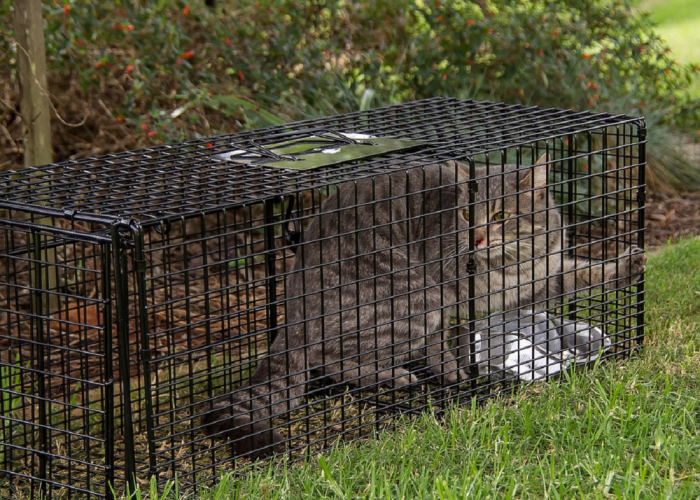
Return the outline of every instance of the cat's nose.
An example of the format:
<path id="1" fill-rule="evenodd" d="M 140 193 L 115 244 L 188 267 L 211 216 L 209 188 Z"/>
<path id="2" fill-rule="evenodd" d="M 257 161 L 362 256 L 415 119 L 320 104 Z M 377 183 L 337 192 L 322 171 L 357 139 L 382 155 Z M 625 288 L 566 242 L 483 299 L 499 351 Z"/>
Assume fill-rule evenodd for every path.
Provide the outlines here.
<path id="1" fill-rule="evenodd" d="M 481 247 L 484 242 L 484 238 L 479 236 L 475 236 L 475 247 Z"/>

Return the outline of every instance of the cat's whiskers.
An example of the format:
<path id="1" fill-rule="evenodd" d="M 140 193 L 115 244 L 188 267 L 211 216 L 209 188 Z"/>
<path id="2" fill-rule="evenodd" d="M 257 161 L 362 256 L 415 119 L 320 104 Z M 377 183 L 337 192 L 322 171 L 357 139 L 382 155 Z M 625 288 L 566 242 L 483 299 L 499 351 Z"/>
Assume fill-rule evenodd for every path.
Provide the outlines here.
<path id="1" fill-rule="evenodd" d="M 444 257 L 447 257 L 447 259 L 443 260 L 443 265 L 446 272 L 456 272 L 457 262 L 458 259 L 450 258 L 455 256 L 459 253 L 462 254 L 469 250 L 467 245 L 465 245 L 461 239 L 458 245 L 456 245 L 452 242 L 443 246 Z"/>
<path id="2" fill-rule="evenodd" d="M 518 273 L 524 275 L 529 275 L 533 272 L 532 267 L 534 261 L 538 256 L 533 254 L 534 246 L 532 241 L 526 239 L 518 241 L 508 241 L 504 243 L 494 244 L 481 249 L 475 249 L 474 257 L 477 261 L 486 262 L 491 262 L 491 265 L 495 265 L 501 267 L 509 273 Z M 468 240 L 460 240 L 458 244 L 451 243 L 443 247 L 446 256 L 454 257 L 456 255 L 455 248 L 457 248 L 460 255 L 466 257 L 469 250 Z M 456 273 L 459 259 L 449 258 L 443 261 L 443 265 L 446 273 Z M 484 264 L 489 268 L 489 264 Z"/>

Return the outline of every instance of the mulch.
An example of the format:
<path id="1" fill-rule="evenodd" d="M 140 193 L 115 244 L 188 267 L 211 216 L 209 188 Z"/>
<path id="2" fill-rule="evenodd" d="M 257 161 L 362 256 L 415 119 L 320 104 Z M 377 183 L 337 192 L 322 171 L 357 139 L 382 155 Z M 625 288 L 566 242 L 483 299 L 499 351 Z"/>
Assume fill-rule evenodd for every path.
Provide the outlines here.
<path id="1" fill-rule="evenodd" d="M 679 192 L 671 194 L 663 194 L 653 193 L 649 195 L 645 212 L 646 224 L 645 240 L 647 249 L 652 250 L 677 240 L 700 235 L 700 192 Z"/>

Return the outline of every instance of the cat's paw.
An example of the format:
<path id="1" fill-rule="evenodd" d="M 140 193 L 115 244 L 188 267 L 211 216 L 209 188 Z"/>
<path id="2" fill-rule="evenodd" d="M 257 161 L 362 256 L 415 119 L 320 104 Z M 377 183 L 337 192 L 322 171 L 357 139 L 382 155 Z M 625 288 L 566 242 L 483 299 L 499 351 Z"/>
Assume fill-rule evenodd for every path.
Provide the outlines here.
<path id="1" fill-rule="evenodd" d="M 463 370 L 460 368 L 455 370 L 447 372 L 442 375 L 442 385 L 455 385 L 465 381 L 469 380 L 469 378 Z"/>
<path id="2" fill-rule="evenodd" d="M 388 370 L 388 372 L 392 372 L 390 376 L 384 380 L 385 383 L 395 389 L 404 389 L 409 386 L 420 382 L 416 375 L 407 370 L 403 368 L 395 368 L 392 370 Z"/>
<path id="3" fill-rule="evenodd" d="M 278 432 L 270 428 L 268 421 L 261 421 L 251 422 L 249 417 L 245 415 L 234 415 L 234 408 L 231 404 L 220 401 L 214 403 L 209 411 L 203 414 L 200 419 L 200 423 L 207 434 L 213 438 L 225 439 L 230 443 L 235 456 L 244 455 L 253 460 L 266 458 L 275 453 L 282 451 L 283 447 L 280 443 L 284 440 Z"/>
<path id="4" fill-rule="evenodd" d="M 607 287 L 612 288 L 622 287 L 634 284 L 640 280 L 644 272 L 647 259 L 643 249 L 635 245 L 631 245 L 619 257 L 619 261 L 617 264 L 617 279 Z"/>

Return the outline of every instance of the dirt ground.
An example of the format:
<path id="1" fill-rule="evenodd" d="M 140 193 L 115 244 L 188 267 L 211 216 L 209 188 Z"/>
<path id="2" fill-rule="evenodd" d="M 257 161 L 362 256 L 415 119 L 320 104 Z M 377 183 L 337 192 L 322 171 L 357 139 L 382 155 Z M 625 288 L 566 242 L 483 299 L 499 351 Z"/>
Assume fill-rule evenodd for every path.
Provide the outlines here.
<path id="1" fill-rule="evenodd" d="M 673 241 L 684 238 L 700 235 L 700 192 L 681 192 L 673 194 L 650 194 L 647 200 L 646 217 L 646 227 L 645 240 L 647 249 L 652 250 L 666 244 L 669 240 Z"/>

